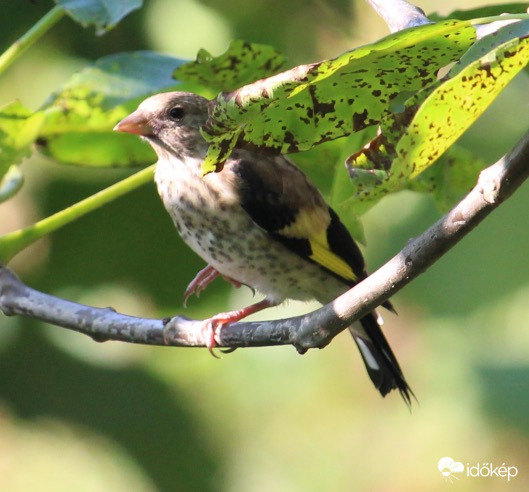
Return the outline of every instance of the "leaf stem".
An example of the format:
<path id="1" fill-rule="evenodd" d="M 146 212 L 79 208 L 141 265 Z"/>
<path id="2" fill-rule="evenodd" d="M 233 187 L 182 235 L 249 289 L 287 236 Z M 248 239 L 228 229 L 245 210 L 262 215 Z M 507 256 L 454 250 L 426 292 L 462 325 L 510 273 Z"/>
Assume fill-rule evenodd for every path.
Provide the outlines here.
<path id="1" fill-rule="evenodd" d="M 6 263 L 15 255 L 23 249 L 45 235 L 54 231 L 90 212 L 102 206 L 152 180 L 155 164 L 144 169 L 75 204 L 60 211 L 25 228 L 8 233 L 0 237 L 0 262 Z"/>
<path id="2" fill-rule="evenodd" d="M 62 6 L 56 5 L 22 36 L 11 45 L 5 52 L 0 55 L 0 74 L 4 72 L 15 60 L 19 56 L 30 47 L 58 22 L 66 13 Z"/>

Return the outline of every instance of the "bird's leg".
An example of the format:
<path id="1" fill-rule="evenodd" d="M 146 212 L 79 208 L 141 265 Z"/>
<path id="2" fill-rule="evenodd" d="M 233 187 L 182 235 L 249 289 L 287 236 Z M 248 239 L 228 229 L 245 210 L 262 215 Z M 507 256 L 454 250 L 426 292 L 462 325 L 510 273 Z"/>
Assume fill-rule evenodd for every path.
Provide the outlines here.
<path id="1" fill-rule="evenodd" d="M 198 297 L 203 290 L 216 278 L 220 275 L 228 282 L 236 288 L 241 288 L 242 283 L 230 277 L 220 274 L 215 268 L 208 264 L 206 267 L 199 271 L 193 280 L 189 284 L 185 291 L 183 304 L 185 308 L 188 300 L 194 293 Z M 248 286 L 253 292 L 255 294 L 254 288 Z"/>
<path id="2" fill-rule="evenodd" d="M 213 351 L 217 344 L 215 338 L 220 331 L 225 325 L 236 322 L 250 315 L 270 307 L 278 305 L 278 303 L 265 299 L 261 301 L 241 309 L 217 314 L 211 318 L 204 321 L 202 328 L 206 341 L 206 345 L 212 355 L 216 357 Z"/>
<path id="3" fill-rule="evenodd" d="M 189 297 L 195 294 L 199 297 L 201 291 L 203 291 L 218 275 L 219 277 L 219 272 L 210 265 L 207 265 L 206 267 L 199 271 L 192 281 L 190 282 L 185 291 L 184 296 L 184 300 L 183 304 L 185 308 L 187 303 Z"/>

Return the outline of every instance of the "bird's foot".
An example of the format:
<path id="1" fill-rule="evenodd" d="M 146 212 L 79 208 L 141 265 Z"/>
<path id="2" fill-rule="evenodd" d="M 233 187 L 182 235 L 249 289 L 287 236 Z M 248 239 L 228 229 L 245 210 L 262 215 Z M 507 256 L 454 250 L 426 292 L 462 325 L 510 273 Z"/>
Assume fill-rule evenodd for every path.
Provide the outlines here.
<path id="1" fill-rule="evenodd" d="M 190 282 L 185 291 L 184 296 L 184 300 L 183 304 L 185 308 L 188 300 L 194 293 L 198 298 L 201 292 L 217 277 L 219 276 L 219 272 L 209 264 L 206 267 L 199 271 L 192 281 Z"/>
<path id="2" fill-rule="evenodd" d="M 238 321 L 239 320 L 235 319 L 225 318 L 225 315 L 229 315 L 231 313 L 222 313 L 204 321 L 201 330 L 207 347 L 211 355 L 216 358 L 221 358 L 213 351 L 218 345 L 216 339 L 217 334 L 220 334 L 220 330 L 227 324 Z M 226 349 L 231 351 L 231 349 Z"/>
<path id="3" fill-rule="evenodd" d="M 241 309 L 228 312 L 220 313 L 204 321 L 201 329 L 209 351 L 214 357 L 219 358 L 212 350 L 218 346 L 217 342 L 220 332 L 225 325 L 237 322 L 250 315 L 278 304 L 276 303 L 264 298 L 264 300 Z M 234 348 L 229 348 L 225 350 L 221 350 L 225 353 L 234 352 Z"/>

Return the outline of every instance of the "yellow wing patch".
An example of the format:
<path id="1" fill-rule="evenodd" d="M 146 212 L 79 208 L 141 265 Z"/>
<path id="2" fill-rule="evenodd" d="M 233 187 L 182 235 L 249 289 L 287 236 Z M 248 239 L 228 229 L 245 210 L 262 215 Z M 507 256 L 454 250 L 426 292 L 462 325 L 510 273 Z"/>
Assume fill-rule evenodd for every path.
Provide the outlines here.
<path id="1" fill-rule="evenodd" d="M 288 237 L 301 238 L 309 238 L 326 230 L 330 222 L 330 218 L 328 210 L 326 207 L 313 206 L 303 208 L 298 211 L 294 222 L 283 228 L 279 231 L 281 235 Z"/>
<path id="2" fill-rule="evenodd" d="M 354 273 L 350 266 L 341 258 L 332 252 L 327 241 L 325 232 L 314 238 L 309 239 L 312 251 L 310 258 L 314 261 L 336 274 L 345 279 L 355 281 L 359 278 Z"/>
<path id="3" fill-rule="evenodd" d="M 348 264 L 331 250 L 327 240 L 327 229 L 331 220 L 327 207 L 321 207 L 315 206 L 301 209 L 298 213 L 294 222 L 280 230 L 280 234 L 284 236 L 305 239 L 309 241 L 312 250 L 311 259 L 337 275 L 347 280 L 356 281 L 358 278 Z"/>

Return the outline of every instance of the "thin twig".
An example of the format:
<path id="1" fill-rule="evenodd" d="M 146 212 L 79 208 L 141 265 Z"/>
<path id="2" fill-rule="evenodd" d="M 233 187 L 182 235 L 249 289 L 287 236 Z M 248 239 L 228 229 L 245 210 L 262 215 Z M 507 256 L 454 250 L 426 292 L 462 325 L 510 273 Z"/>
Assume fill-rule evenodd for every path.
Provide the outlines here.
<path id="1" fill-rule="evenodd" d="M 61 19 L 66 13 L 62 6 L 56 5 L 22 36 L 11 45 L 5 52 L 0 55 L 0 74 L 4 72 L 15 60 L 34 44 Z"/>

